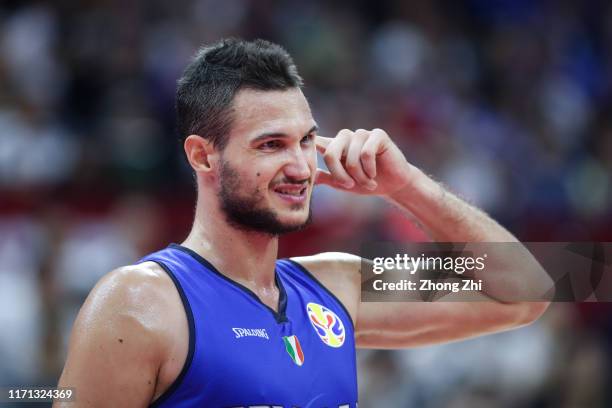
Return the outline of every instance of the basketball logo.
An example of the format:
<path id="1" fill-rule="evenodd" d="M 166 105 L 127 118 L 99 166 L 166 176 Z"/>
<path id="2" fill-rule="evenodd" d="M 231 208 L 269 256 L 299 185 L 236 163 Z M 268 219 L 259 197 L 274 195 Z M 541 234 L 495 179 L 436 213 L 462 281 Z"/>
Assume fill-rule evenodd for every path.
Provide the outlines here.
<path id="1" fill-rule="evenodd" d="M 340 347 L 344 344 L 345 336 L 345 328 L 340 318 L 335 313 L 324 306 L 312 302 L 307 304 L 307 311 L 311 324 L 322 341 L 328 346 L 336 348 Z"/>

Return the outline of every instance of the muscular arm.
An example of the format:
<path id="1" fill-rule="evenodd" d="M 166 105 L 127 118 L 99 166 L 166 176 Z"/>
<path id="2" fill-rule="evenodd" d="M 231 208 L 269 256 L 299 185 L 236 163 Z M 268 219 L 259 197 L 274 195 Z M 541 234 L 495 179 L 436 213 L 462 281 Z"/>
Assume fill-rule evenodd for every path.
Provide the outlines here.
<path id="1" fill-rule="evenodd" d="M 442 302 L 386 302 L 370 303 L 351 300 L 360 298 L 360 277 L 361 261 L 356 256 L 351 262 L 336 260 L 328 254 L 300 260 L 325 284 L 331 284 L 333 274 L 346 284 L 340 287 L 336 284 L 337 296 L 341 299 L 348 299 L 348 307 L 356 323 L 356 338 L 358 347 L 379 348 L 402 348 L 456 340 L 513 328 L 532 322 L 540 316 L 548 306 L 548 302 L 515 302 L 522 295 L 547 292 L 551 285 L 551 281 L 525 249 L 520 254 L 525 256 L 496 256 L 494 265 L 479 277 L 484 279 L 483 291 L 475 294 L 470 301 L 447 301 L 456 294 L 449 294 Z M 320 171 L 318 181 L 338 189 L 359 194 L 378 195 L 413 214 L 435 240 L 445 242 L 518 242 L 515 237 L 480 210 L 458 198 L 406 161 L 403 155 L 384 132 L 378 129 L 370 132 L 362 130 L 352 132 L 344 130 L 334 139 L 318 138 L 319 151 L 323 154 L 330 172 Z"/>
<path id="2" fill-rule="evenodd" d="M 466 250 L 489 254 L 484 271 L 468 271 L 465 276 L 481 279 L 488 284 L 483 286 L 483 292 L 487 297 L 506 303 L 516 303 L 521 299 L 528 300 L 543 299 L 544 295 L 552 288 L 552 281 L 532 255 L 513 235 L 482 211 L 459 198 L 416 168 L 410 166 L 409 184 L 385 198 L 414 215 L 435 240 L 441 242 L 454 242 L 467 243 Z M 523 306 L 535 309 L 541 309 L 542 304 L 538 306 L 537 302 L 525 302 Z"/>
<path id="3" fill-rule="evenodd" d="M 362 259 L 354 255 L 342 253 L 323 253 L 312 256 L 293 258 L 306 268 L 344 304 L 355 323 L 357 348 L 381 348 L 395 349 L 422 346 L 464 339 L 515 328 L 533 322 L 543 313 L 547 306 L 545 302 L 508 303 L 500 302 L 483 293 L 474 293 L 470 301 L 451 300 L 456 294 L 447 295 L 445 299 L 434 302 L 360 302 Z"/>
<path id="4" fill-rule="evenodd" d="M 59 403 L 54 406 L 85 407 L 147 407 L 160 392 L 159 375 L 164 367 L 165 357 L 170 352 L 169 341 L 173 327 L 167 318 L 167 311 L 174 301 L 171 281 L 152 263 L 118 269 L 105 276 L 91 292 L 79 313 L 73 328 L 66 363 L 58 386 L 75 388 L 76 403 Z"/>
<path id="5" fill-rule="evenodd" d="M 515 237 L 482 211 L 454 195 L 414 166 L 408 164 L 406 171 L 409 183 L 387 197 L 387 199 L 402 208 L 411 212 L 419 221 L 435 241 L 446 242 L 518 242 Z"/>

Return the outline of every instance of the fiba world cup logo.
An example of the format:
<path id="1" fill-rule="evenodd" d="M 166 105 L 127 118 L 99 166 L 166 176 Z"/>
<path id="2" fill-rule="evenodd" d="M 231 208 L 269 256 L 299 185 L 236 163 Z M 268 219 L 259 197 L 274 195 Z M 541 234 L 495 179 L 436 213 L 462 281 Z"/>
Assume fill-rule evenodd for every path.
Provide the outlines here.
<path id="1" fill-rule="evenodd" d="M 325 344 L 331 347 L 337 348 L 343 345 L 345 338 L 345 329 L 343 324 L 339 317 L 334 312 L 323 306 L 312 302 L 307 304 L 307 313 L 311 323 L 316 332 Z"/>

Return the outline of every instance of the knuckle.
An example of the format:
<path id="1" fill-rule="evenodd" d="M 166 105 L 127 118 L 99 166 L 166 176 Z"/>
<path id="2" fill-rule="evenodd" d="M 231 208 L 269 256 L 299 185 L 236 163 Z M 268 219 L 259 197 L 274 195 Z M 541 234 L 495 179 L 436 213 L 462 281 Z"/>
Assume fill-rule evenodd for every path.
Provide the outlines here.
<path id="1" fill-rule="evenodd" d="M 334 150 L 330 150 L 328 149 L 323 155 L 323 157 L 326 162 L 330 161 L 334 161 L 337 160 L 338 156 L 338 155 Z"/>
<path id="2" fill-rule="evenodd" d="M 352 135 L 354 133 L 350 130 L 345 128 L 345 129 L 340 130 L 337 135 L 336 138 L 344 137 L 348 137 Z"/>
<path id="3" fill-rule="evenodd" d="M 363 159 L 371 159 L 373 157 L 373 153 L 369 150 L 362 150 L 360 154 L 360 157 Z"/>
<path id="4" fill-rule="evenodd" d="M 368 136 L 370 132 L 364 129 L 360 129 L 362 128 L 355 130 L 355 135 L 360 138 L 365 138 Z"/>
<path id="5" fill-rule="evenodd" d="M 382 129 L 378 128 L 374 128 L 372 131 L 373 134 L 376 134 L 384 137 L 388 137 L 388 134 Z"/>
<path id="6" fill-rule="evenodd" d="M 345 167 L 349 170 L 352 171 L 353 171 L 357 170 L 359 166 L 356 163 L 352 162 L 347 162 Z"/>

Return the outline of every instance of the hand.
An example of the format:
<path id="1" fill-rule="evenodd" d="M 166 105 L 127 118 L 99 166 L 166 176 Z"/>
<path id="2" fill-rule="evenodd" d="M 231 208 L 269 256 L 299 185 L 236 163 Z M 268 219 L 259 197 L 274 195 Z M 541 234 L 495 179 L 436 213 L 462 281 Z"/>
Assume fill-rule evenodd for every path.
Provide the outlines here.
<path id="1" fill-rule="evenodd" d="M 381 195 L 389 197 L 410 184 L 411 178 L 416 169 L 408 163 L 400 150 L 392 141 L 386 132 L 380 129 L 374 129 L 370 131 L 361 129 L 354 131 L 344 129 L 339 132 L 335 138 L 328 138 L 317 135 L 315 141 L 317 149 L 323 156 L 329 172 L 318 168 L 315 183 L 328 185 L 340 190 L 367 195 Z"/>

